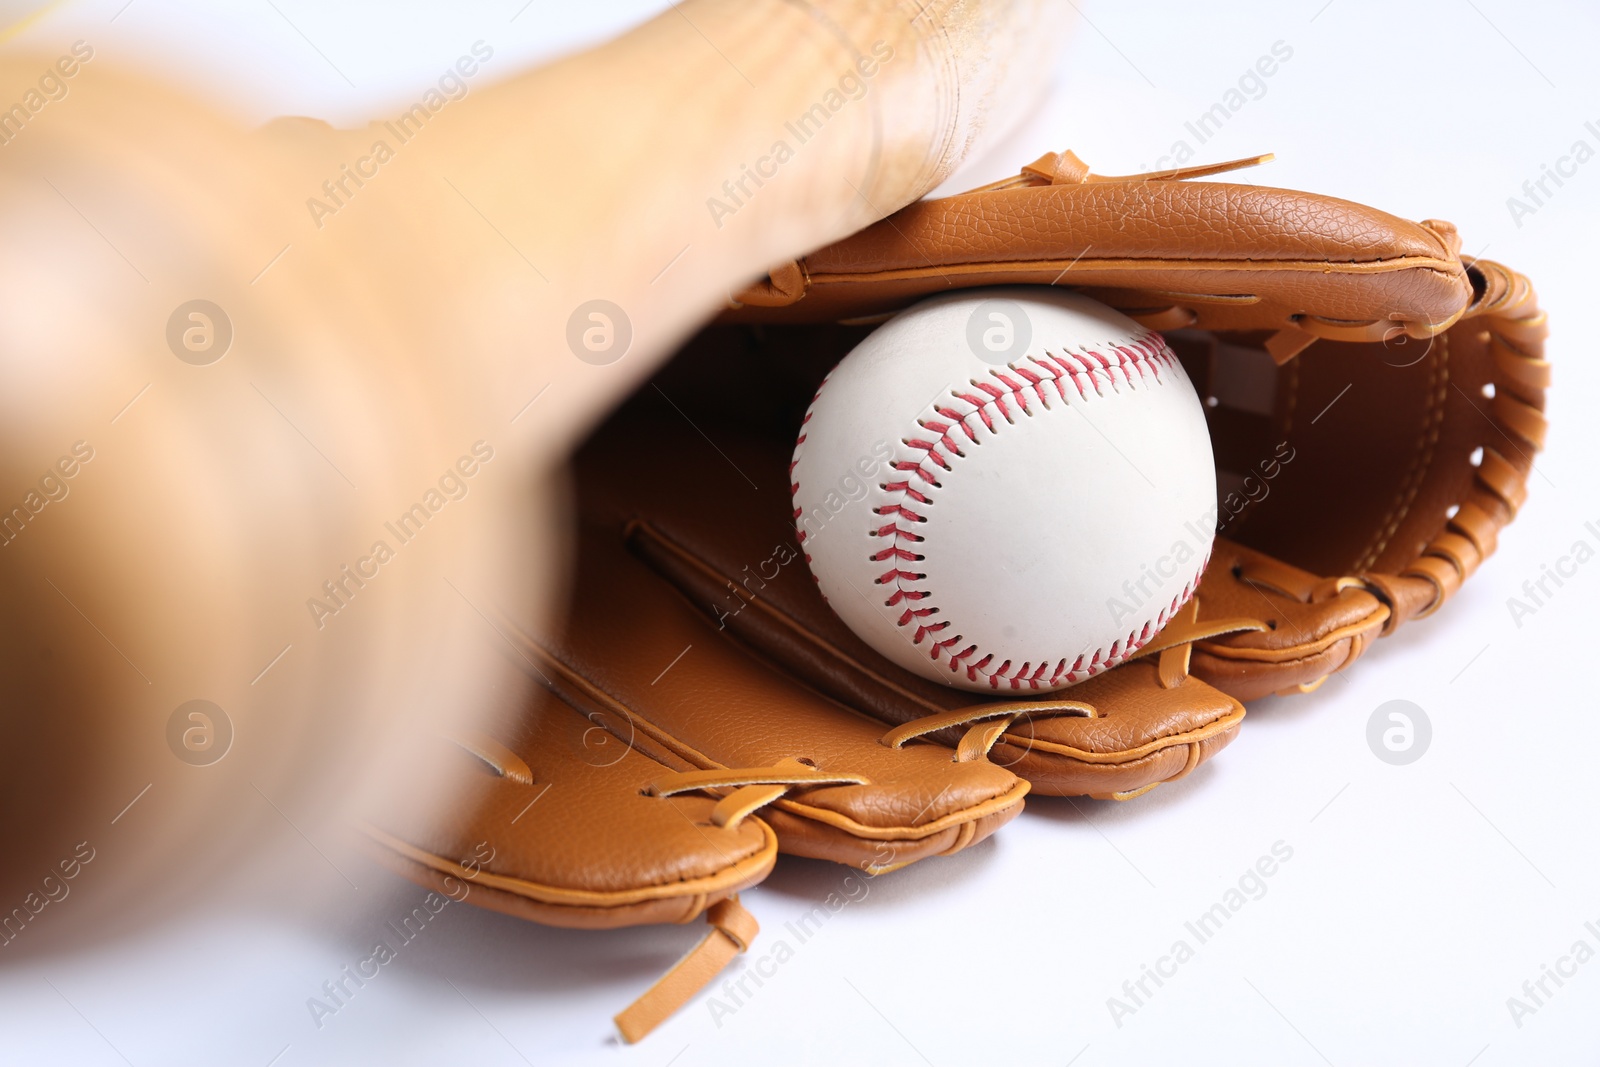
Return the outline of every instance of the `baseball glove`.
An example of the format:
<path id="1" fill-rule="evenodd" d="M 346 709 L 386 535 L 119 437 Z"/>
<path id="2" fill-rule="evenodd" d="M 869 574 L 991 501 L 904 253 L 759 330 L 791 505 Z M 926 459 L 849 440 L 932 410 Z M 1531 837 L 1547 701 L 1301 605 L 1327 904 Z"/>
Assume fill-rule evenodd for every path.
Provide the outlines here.
<path id="1" fill-rule="evenodd" d="M 1187 774 L 1237 736 L 1245 699 L 1311 689 L 1356 659 L 1373 639 L 1438 609 L 1494 548 L 1497 533 L 1515 514 L 1544 431 L 1544 321 L 1525 278 L 1488 261 L 1464 259 L 1453 227 L 1436 220 L 1413 224 L 1355 204 L 1299 192 L 1189 180 L 1242 164 L 1125 178 L 1100 178 L 1066 152 L 1041 158 L 1015 178 L 945 199 L 920 202 L 751 286 L 589 440 L 572 462 L 581 520 L 574 596 L 566 623 L 549 634 L 501 633 L 542 688 L 499 737 L 460 738 L 459 806 L 441 822 L 437 812 L 394 813 L 368 831 L 393 867 L 440 891 L 470 885 L 470 900 L 544 922 L 592 927 L 711 918 L 707 939 L 617 1022 L 631 1041 L 692 995 L 755 933 L 733 894 L 765 877 L 777 851 L 841 860 L 875 874 L 976 843 L 1018 813 L 1025 791 L 1125 799 Z M 1164 333 L 1206 401 L 1220 488 L 1212 560 L 1196 594 L 1159 633 L 1131 635 L 1125 663 L 1073 665 L 1077 685 L 1042 693 L 1052 679 L 987 662 L 962 665 L 994 691 L 987 701 L 912 675 L 865 646 L 827 607 L 806 570 L 790 497 L 790 460 L 808 403 L 828 369 L 878 322 L 930 293 L 997 284 L 1069 285 Z M 892 454 L 841 480 L 839 522 L 872 523 L 874 488 L 911 459 Z M 999 367 L 991 385 L 1025 407 L 1030 382 Z"/>
<path id="2" fill-rule="evenodd" d="M 1030 713 L 1028 695 L 1049 680 L 978 663 L 998 698 L 988 706 L 900 671 L 847 632 L 803 575 L 781 574 L 728 623 L 742 639 L 818 689 L 913 735 L 968 747 L 981 740 L 1040 792 L 1127 797 L 1189 772 L 1234 737 L 1245 701 L 1270 693 L 1307 692 L 1356 659 L 1372 640 L 1437 610 L 1489 554 L 1519 507 L 1545 428 L 1545 319 L 1525 278 L 1493 262 L 1462 257 L 1455 227 L 1438 220 L 1411 223 L 1353 203 L 1307 193 L 1189 180 L 1271 158 L 1127 178 L 1098 177 L 1069 152 L 1043 156 L 1010 179 L 949 198 L 921 201 L 828 248 L 786 265 L 733 299 L 720 321 L 747 332 L 745 363 L 793 358 L 790 348 L 817 350 L 799 386 L 817 382 L 847 346 L 827 346 L 811 323 L 871 325 L 926 295 L 982 285 L 1068 285 L 1163 333 L 1204 398 L 1218 471 L 1217 540 L 1197 595 L 1159 635 L 1130 634 L 1137 657 L 1045 699 Z M 750 520 L 699 496 L 686 508 L 668 486 L 656 486 L 664 511 L 651 515 L 649 559 L 703 603 L 738 578 L 737 555 Z M 1025 408 L 1034 384 L 1013 368 L 996 368 L 985 387 Z M 796 399 L 786 421 L 769 434 L 768 471 L 803 419 Z M 924 443 L 910 442 L 889 466 L 913 470 Z M 859 523 L 882 523 L 869 491 Z"/>

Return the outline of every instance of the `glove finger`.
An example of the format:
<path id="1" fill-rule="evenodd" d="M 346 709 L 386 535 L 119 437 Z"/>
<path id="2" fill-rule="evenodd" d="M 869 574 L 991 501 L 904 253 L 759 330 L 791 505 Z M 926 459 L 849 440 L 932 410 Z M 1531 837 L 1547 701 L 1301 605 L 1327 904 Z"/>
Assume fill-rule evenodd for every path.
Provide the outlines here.
<path id="1" fill-rule="evenodd" d="M 576 592 L 564 631 L 538 642 L 556 662 L 547 672 L 558 688 L 624 741 L 677 772 L 738 771 L 740 781 L 774 790 L 761 816 L 775 828 L 784 852 L 842 861 L 877 873 L 974 844 L 1020 812 L 1027 786 L 1006 770 L 983 761 L 952 763 L 949 753 L 925 744 L 893 749 L 881 744 L 884 727 L 847 711 L 756 659 L 712 619 L 697 611 L 625 547 L 622 522 L 601 520 L 591 514 L 580 538 Z M 580 481 L 592 490 L 601 483 L 596 467 L 580 463 Z"/>
<path id="2" fill-rule="evenodd" d="M 1370 207 L 1311 193 L 1251 185 L 1181 180 L 1193 172 L 1115 179 L 1091 176 L 1085 166 L 1041 169 L 1036 162 L 1015 179 L 957 195 L 914 203 L 873 226 L 773 271 L 771 279 L 735 296 L 723 322 L 826 322 L 884 316 L 926 296 L 956 288 L 1013 284 L 1070 285 L 1155 329 L 1277 330 L 1272 349 L 1284 359 L 1319 336 L 1380 341 L 1398 328 L 1422 337 L 1454 320 L 1472 299 L 1471 285 L 1459 259 L 1459 237 L 1447 222 L 1411 222 Z"/>
<path id="3" fill-rule="evenodd" d="M 398 805 L 368 820 L 365 828 L 382 863 L 441 894 L 549 925 L 590 928 L 691 921 L 708 907 L 762 880 L 773 867 L 777 851 L 775 835 L 758 817 L 719 827 L 710 821 L 715 799 L 695 795 L 663 797 L 645 795 L 646 788 L 669 769 L 604 731 L 577 709 L 539 687 L 526 699 L 522 716 L 508 728 L 441 741 L 433 768 L 440 791 L 416 790 L 417 805 Z"/>
<path id="4" fill-rule="evenodd" d="M 648 787 L 668 769 L 617 740 L 554 694 L 539 688 L 502 729 L 440 741 L 439 757 L 428 770 L 437 789 L 412 791 L 413 802 L 392 807 L 363 827 L 374 859 L 432 892 L 404 924 L 424 923 L 450 901 L 465 902 L 550 925 L 594 929 L 657 923 L 686 923 L 704 914 L 710 926 L 700 941 L 615 1020 L 626 1041 L 638 1040 L 690 999 L 755 939 L 758 925 L 739 903 L 737 893 L 765 879 L 777 859 L 777 835 L 760 818 L 716 821 L 714 799 L 699 795 L 649 796 Z"/>
<path id="5" fill-rule="evenodd" d="M 1320 341 L 1280 368 L 1249 344 L 1255 337 L 1187 333 L 1170 338 L 1189 370 L 1216 401 L 1208 410 L 1221 484 L 1220 537 L 1200 593 L 1203 615 L 1254 614 L 1272 628 L 1202 641 L 1195 655 L 1195 673 L 1242 700 L 1277 691 L 1314 688 L 1326 675 L 1353 662 L 1373 639 L 1438 609 L 1495 548 L 1499 531 L 1516 516 L 1542 439 L 1549 368 L 1542 355 L 1546 321 L 1525 278 L 1484 260 L 1470 269 L 1479 297 L 1454 326 L 1430 340 L 1388 344 Z"/>

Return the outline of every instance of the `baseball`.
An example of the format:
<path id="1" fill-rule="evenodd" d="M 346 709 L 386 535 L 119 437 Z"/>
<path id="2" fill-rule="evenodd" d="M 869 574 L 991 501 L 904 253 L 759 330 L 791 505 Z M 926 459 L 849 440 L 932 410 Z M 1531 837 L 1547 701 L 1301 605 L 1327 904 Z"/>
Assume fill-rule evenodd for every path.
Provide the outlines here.
<path id="1" fill-rule="evenodd" d="M 807 562 L 827 602 L 852 630 L 885 657 L 927 678 L 966 689 L 1046 692 L 1072 685 L 1122 662 L 1145 645 L 1195 592 L 1212 546 L 1217 484 L 1202 403 L 1177 358 L 1159 334 L 1086 297 L 1041 286 L 978 289 L 929 299 L 894 316 L 862 341 L 826 376 L 806 416 L 790 467 L 795 521 Z"/>

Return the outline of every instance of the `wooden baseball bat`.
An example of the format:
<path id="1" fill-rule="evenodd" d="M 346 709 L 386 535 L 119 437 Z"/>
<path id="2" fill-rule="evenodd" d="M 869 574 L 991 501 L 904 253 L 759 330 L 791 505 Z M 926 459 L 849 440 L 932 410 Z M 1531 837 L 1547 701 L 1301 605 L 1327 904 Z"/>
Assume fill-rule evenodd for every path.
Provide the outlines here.
<path id="1" fill-rule="evenodd" d="M 85 43 L 0 60 L 0 169 L 0 206 L 10 223 L 0 262 L 8 282 L 0 348 L 0 676 L 8 702 L 0 751 L 0 942 L 14 955 L 174 911 L 192 890 L 297 877 L 334 887 L 350 875 L 335 846 L 347 814 L 415 783 L 406 765 L 413 738 L 483 720 L 526 685 L 492 622 L 499 611 L 533 626 L 560 601 L 566 536 L 561 461 L 582 436 L 735 291 L 770 267 L 844 235 L 922 195 L 950 172 L 983 134 L 1028 106 L 1068 25 L 1064 10 L 1041 0 L 939 0 L 927 4 L 687 0 L 607 45 L 492 85 L 493 42 L 479 42 L 402 107 L 355 131 L 290 119 L 253 132 L 192 96 L 124 71 Z M 78 903 L 67 920 L 48 905 L 69 871 Z"/>

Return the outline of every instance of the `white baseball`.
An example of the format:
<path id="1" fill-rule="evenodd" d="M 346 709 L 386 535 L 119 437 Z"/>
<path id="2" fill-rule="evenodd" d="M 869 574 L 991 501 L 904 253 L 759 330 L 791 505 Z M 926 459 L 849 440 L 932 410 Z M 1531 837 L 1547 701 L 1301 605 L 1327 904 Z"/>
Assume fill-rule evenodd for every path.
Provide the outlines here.
<path id="1" fill-rule="evenodd" d="M 881 654 L 924 677 L 967 689 L 1048 691 L 1074 684 L 1125 660 L 1150 640 L 1195 590 L 1211 549 L 1216 511 L 1215 469 L 1202 406 L 1180 363 L 1160 335 L 1089 298 L 1044 287 L 1005 287 L 933 297 L 893 317 L 853 349 L 823 381 L 808 413 L 790 466 L 795 519 L 806 558 L 826 600 L 851 629 Z"/>

